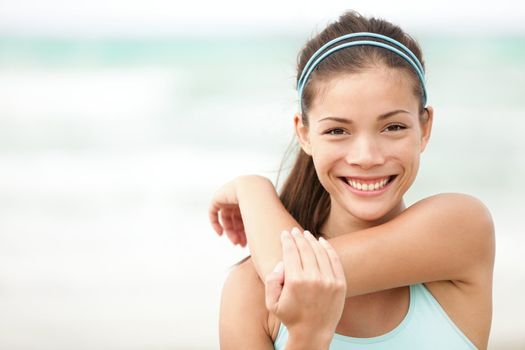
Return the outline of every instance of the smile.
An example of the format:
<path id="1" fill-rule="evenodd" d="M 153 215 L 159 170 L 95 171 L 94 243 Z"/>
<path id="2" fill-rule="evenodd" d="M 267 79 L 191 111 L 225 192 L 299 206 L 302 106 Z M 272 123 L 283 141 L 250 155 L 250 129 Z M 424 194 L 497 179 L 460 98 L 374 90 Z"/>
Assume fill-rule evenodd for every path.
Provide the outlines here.
<path id="1" fill-rule="evenodd" d="M 378 191 L 382 189 L 390 183 L 397 175 L 391 175 L 393 176 L 388 176 L 380 178 L 368 179 L 348 177 L 342 177 L 341 179 L 347 183 L 352 189 L 359 191 L 367 192 Z"/>

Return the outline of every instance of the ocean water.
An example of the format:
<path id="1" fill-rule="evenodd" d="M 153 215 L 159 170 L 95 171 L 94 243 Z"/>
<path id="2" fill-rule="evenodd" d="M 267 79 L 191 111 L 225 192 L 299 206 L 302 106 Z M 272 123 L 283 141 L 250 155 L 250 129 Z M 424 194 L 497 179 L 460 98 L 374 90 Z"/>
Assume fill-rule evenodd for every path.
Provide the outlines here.
<path id="1" fill-rule="evenodd" d="M 117 39 L 79 39 L 0 37 L 0 349 L 218 349 L 217 319 L 221 287 L 231 265 L 247 254 L 246 250 L 230 246 L 225 238 L 217 239 L 207 221 L 208 201 L 216 187 L 238 175 L 254 172 L 275 179 L 284 152 L 292 139 L 292 119 L 297 100 L 293 87 L 296 54 L 304 39 L 295 35 L 248 37 Z M 497 255 L 494 290 L 494 315 L 491 349 L 521 349 L 525 347 L 522 317 L 525 312 L 525 268 L 523 227 L 525 162 L 522 132 L 525 128 L 525 36 L 483 37 L 431 36 L 418 37 L 425 51 L 430 102 L 435 108 L 435 123 L 430 145 L 424 153 L 419 178 L 407 196 L 408 203 L 439 192 L 466 192 L 481 198 L 492 211 L 497 229 Z"/>

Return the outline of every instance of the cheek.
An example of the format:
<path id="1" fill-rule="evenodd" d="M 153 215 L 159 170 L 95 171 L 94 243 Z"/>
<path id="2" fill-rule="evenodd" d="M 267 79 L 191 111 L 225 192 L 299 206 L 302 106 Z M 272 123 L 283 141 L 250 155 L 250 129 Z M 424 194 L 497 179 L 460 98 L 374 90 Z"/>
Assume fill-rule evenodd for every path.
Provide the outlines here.
<path id="1" fill-rule="evenodd" d="M 389 149 L 390 154 L 402 162 L 407 169 L 417 169 L 419 166 L 420 154 L 420 144 L 418 140 L 414 138 L 411 138 L 397 143 L 390 146 Z"/>
<path id="2" fill-rule="evenodd" d="M 311 145 L 312 156 L 314 164 L 318 173 L 325 172 L 335 165 L 334 164 L 345 157 L 345 147 L 340 144 L 331 143 L 327 142 L 321 142 L 312 142 Z"/>
<path id="3" fill-rule="evenodd" d="M 312 157 L 316 173 L 320 183 L 330 194 L 331 181 L 329 177 L 331 173 L 333 174 L 334 170 L 337 166 L 338 162 L 340 161 L 342 152 L 341 147 L 336 147 L 324 144 L 318 144 L 312 143 Z"/>

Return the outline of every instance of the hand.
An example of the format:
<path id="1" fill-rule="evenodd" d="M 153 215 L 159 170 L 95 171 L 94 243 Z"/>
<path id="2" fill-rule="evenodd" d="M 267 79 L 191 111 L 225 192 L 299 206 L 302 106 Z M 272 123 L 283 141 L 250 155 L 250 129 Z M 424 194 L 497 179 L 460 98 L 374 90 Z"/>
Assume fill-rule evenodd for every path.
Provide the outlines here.
<path id="1" fill-rule="evenodd" d="M 265 294 L 267 309 L 278 317 L 287 327 L 291 338 L 302 339 L 308 338 L 309 345 L 313 342 L 326 346 L 330 343 L 343 310 L 346 293 L 346 284 L 343 269 L 336 253 L 327 241 L 322 238 L 318 241 L 306 230 L 303 236 L 295 227 L 290 235 L 286 230 L 281 237 L 283 253 L 283 261 L 277 265 L 273 272 L 268 275 L 265 283 L 266 287 Z"/>
<path id="2" fill-rule="evenodd" d="M 236 192 L 236 179 L 227 183 L 217 190 L 212 198 L 209 210 L 209 218 L 212 225 L 217 234 L 221 235 L 225 232 L 230 241 L 235 245 L 239 244 L 243 247 L 247 245 L 247 241 Z"/>

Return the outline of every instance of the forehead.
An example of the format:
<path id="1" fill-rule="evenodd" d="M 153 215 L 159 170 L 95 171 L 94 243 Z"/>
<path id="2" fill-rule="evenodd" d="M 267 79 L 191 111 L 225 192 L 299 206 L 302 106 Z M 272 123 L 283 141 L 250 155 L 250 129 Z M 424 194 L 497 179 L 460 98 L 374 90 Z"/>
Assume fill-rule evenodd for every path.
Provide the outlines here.
<path id="1" fill-rule="evenodd" d="M 315 90 L 316 92 L 309 111 L 309 117 L 324 116 L 328 114 L 353 116 L 358 115 L 379 115 L 390 110 L 403 109 L 417 112 L 419 102 L 414 93 L 414 83 L 410 74 L 400 69 L 394 69 L 380 66 L 370 68 L 353 73 L 343 73 L 322 81 L 316 82 Z"/>

